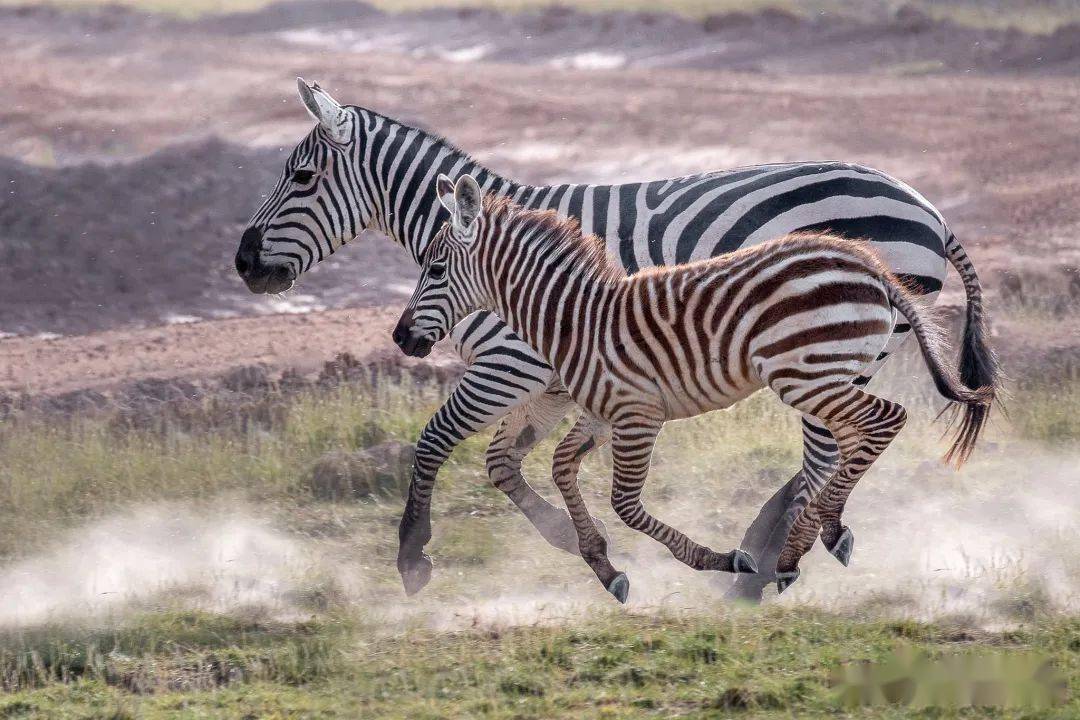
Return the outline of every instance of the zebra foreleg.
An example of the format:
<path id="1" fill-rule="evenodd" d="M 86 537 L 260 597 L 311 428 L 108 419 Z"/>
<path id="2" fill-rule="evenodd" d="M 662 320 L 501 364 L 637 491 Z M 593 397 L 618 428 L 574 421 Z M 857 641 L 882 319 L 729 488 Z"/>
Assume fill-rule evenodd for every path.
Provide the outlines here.
<path id="1" fill-rule="evenodd" d="M 600 420 L 587 415 L 581 418 L 557 446 L 553 459 L 553 479 L 563 497 L 575 527 L 580 555 L 592 569 L 605 588 L 622 603 L 626 601 L 629 589 L 629 582 L 625 574 L 615 569 L 607 557 L 607 540 L 599 531 L 580 493 L 578 482 L 578 472 L 581 463 L 586 456 L 608 441 L 610 434 L 610 426 Z"/>
<path id="2" fill-rule="evenodd" d="M 436 441 L 433 434 L 426 427 L 417 444 L 416 456 L 405 508 L 399 526 L 399 548 L 397 560 L 397 567 L 407 594 L 413 595 L 427 585 L 430 580 L 432 569 L 432 560 L 423 550 L 431 538 L 430 503 L 437 472 L 457 442 L 447 445 Z"/>
<path id="3" fill-rule="evenodd" d="M 622 421 L 613 429 L 612 450 L 614 470 L 611 498 L 612 507 L 623 521 L 631 528 L 648 535 L 666 546 L 675 558 L 696 570 L 711 570 L 738 573 L 757 573 L 757 563 L 751 555 L 740 549 L 719 553 L 694 541 L 678 530 L 655 518 L 647 512 L 640 498 L 648 473 L 653 445 L 663 423 L 637 416 L 628 421 Z"/>
<path id="4" fill-rule="evenodd" d="M 432 560 L 422 551 L 431 537 L 430 502 L 438 472 L 456 446 L 465 439 L 481 431 L 519 405 L 542 394 L 551 381 L 551 371 L 533 367 L 534 374 L 530 376 L 508 363 L 494 371 L 491 367 L 492 359 L 481 355 L 479 360 L 469 367 L 447 400 L 427 423 L 417 443 L 415 461 L 405 510 L 399 528 L 399 547 L 397 566 L 407 593 L 411 595 L 423 588 L 431 580 Z"/>
<path id="5" fill-rule="evenodd" d="M 572 554 L 580 554 L 578 535 L 573 519 L 567 511 L 551 504 L 531 487 L 521 472 L 521 465 L 524 458 L 561 420 L 574 403 L 557 379 L 543 395 L 530 402 L 515 409 L 503 419 L 488 449 L 487 456 L 487 470 L 494 485 L 508 496 L 550 545 Z M 605 534 L 603 523 L 593 516 L 592 521 Z"/>

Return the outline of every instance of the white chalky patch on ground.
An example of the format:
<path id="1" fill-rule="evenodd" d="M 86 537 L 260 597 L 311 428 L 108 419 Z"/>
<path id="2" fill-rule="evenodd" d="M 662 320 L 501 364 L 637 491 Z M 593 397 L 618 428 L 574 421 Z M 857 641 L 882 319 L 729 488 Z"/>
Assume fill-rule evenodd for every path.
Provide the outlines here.
<path id="1" fill-rule="evenodd" d="M 621 53 L 593 51 L 589 51 L 567 56 L 555 58 L 549 61 L 550 65 L 558 69 L 593 70 L 612 70 L 624 67 L 627 62 L 627 56 Z"/>

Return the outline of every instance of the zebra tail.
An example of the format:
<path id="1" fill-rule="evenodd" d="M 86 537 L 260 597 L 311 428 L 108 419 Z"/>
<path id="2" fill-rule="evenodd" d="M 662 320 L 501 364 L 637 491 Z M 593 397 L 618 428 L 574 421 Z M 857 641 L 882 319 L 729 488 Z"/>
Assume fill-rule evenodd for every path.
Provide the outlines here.
<path id="1" fill-rule="evenodd" d="M 967 304 L 966 319 L 959 362 L 961 380 L 968 387 L 974 389 L 989 386 L 998 391 L 1002 388 L 1003 376 L 999 366 L 997 355 L 988 343 L 987 337 L 989 333 L 982 307 L 982 295 L 981 286 L 973 265 L 954 234 L 950 233 L 946 246 L 947 257 L 960 276 L 965 288 Z"/>
<path id="2" fill-rule="evenodd" d="M 886 290 L 891 302 L 907 319 L 918 341 L 922 354 L 938 392 L 952 403 L 941 414 L 953 408 L 963 410 L 962 416 L 956 428 L 952 444 L 944 457 L 944 461 L 959 467 L 968 459 L 989 417 L 990 408 L 997 390 L 993 383 L 971 388 L 964 381 L 961 373 L 944 359 L 948 348 L 944 330 L 932 315 L 932 309 L 920 307 L 914 296 L 910 293 L 892 276 L 886 276 L 885 281 Z M 955 414 L 948 422 L 950 430 L 956 418 Z"/>

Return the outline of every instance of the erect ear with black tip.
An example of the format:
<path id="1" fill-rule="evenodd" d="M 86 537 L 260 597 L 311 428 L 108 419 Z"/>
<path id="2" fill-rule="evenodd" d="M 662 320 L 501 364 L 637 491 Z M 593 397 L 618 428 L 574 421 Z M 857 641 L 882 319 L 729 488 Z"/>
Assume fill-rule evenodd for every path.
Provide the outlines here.
<path id="1" fill-rule="evenodd" d="M 442 205 L 450 212 L 452 216 L 456 214 L 455 189 L 453 181 L 446 174 L 440 174 L 437 180 L 437 191 L 438 197 Z"/>
<path id="2" fill-rule="evenodd" d="M 456 208 L 454 220 L 462 231 L 470 230 L 481 210 L 481 190 L 475 179 L 470 175 L 463 175 L 456 183 L 454 193 Z"/>
<path id="3" fill-rule="evenodd" d="M 298 91 L 301 99 L 309 113 L 327 132 L 333 140 L 339 143 L 347 143 L 351 138 L 351 125 L 350 114 L 328 93 L 320 88 L 317 83 L 309 85 L 301 78 L 297 77 L 297 83 Z"/>

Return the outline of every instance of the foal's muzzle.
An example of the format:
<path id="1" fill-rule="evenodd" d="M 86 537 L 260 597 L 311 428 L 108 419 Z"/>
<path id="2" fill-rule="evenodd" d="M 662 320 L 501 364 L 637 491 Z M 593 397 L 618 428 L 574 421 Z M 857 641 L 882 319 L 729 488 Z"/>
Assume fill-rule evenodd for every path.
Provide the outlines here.
<path id="1" fill-rule="evenodd" d="M 405 309 L 393 332 L 393 339 L 403 353 L 409 356 L 422 358 L 427 356 L 431 351 L 435 341 L 427 337 L 415 335 L 413 325 L 413 312 Z"/>

